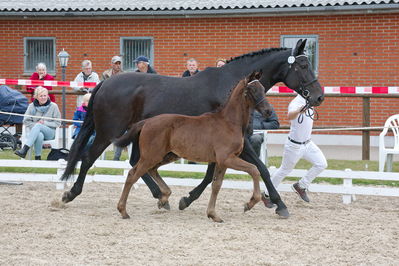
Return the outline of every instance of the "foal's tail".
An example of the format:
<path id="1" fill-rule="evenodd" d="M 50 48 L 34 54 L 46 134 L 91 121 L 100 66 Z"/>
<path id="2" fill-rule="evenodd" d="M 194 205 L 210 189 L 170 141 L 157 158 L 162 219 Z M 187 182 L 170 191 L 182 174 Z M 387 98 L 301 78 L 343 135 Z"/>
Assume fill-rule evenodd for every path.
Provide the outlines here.
<path id="1" fill-rule="evenodd" d="M 133 140 L 137 139 L 144 125 L 146 120 L 142 120 L 134 124 L 130 128 L 125 134 L 118 138 L 114 141 L 114 144 L 121 147 L 125 147 L 129 145 Z"/>
<path id="2" fill-rule="evenodd" d="M 90 137 L 93 133 L 95 129 L 94 125 L 93 110 L 93 104 L 96 94 L 102 85 L 103 81 L 101 81 L 94 89 L 91 96 L 89 101 L 88 108 L 85 118 L 80 130 L 73 143 L 71 147 L 70 152 L 68 156 L 66 169 L 61 178 L 61 180 L 68 180 L 73 173 L 75 169 L 77 162 L 81 159 L 83 152 L 84 154 L 84 149 Z"/>

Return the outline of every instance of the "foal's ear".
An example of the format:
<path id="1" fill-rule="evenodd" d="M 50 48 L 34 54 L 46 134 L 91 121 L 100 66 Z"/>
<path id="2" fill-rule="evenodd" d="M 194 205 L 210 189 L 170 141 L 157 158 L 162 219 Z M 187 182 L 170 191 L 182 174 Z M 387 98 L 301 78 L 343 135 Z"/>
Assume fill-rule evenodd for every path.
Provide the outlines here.
<path id="1" fill-rule="evenodd" d="M 256 71 L 251 73 L 247 79 L 249 83 L 250 82 L 254 80 L 258 80 L 260 79 L 262 75 L 262 71 L 260 70 L 261 71 Z"/>
<path id="2" fill-rule="evenodd" d="M 307 39 L 301 40 L 303 39 L 299 39 L 293 52 L 293 56 L 295 56 L 299 55 L 304 54 L 304 50 L 306 45 Z"/>

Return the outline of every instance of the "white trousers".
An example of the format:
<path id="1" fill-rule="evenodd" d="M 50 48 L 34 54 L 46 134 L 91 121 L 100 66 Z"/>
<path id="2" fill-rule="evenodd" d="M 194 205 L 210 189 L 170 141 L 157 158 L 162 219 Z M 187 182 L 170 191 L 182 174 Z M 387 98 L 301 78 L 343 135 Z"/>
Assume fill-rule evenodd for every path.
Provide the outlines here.
<path id="1" fill-rule="evenodd" d="M 287 139 L 284 148 L 282 163 L 279 169 L 274 173 L 272 177 L 272 182 L 276 189 L 282 181 L 294 168 L 297 162 L 302 158 L 308 161 L 314 165 L 308 170 L 305 176 L 300 179 L 299 184 L 301 188 L 307 189 L 312 181 L 327 167 L 327 162 L 325 157 L 321 150 L 317 146 L 312 140 L 306 144 L 296 144 Z"/>

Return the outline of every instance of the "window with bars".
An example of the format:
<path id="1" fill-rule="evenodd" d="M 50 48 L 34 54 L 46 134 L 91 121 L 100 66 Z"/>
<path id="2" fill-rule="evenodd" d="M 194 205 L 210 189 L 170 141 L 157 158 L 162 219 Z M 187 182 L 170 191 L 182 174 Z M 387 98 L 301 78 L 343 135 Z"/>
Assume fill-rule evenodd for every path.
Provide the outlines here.
<path id="1" fill-rule="evenodd" d="M 312 65 L 312 67 L 316 76 L 318 76 L 318 36 L 314 35 L 285 35 L 281 36 L 281 46 L 284 47 L 290 48 L 294 48 L 296 44 L 299 39 L 307 39 L 306 45 L 305 48 L 305 53 L 309 58 L 309 60 Z"/>
<path id="2" fill-rule="evenodd" d="M 149 37 L 121 37 L 121 54 L 123 57 L 123 67 L 124 71 L 132 71 L 136 69 L 136 65 L 134 61 L 138 56 L 146 56 L 149 60 L 151 65 L 153 65 L 153 38 Z"/>
<path id="3" fill-rule="evenodd" d="M 47 70 L 48 73 L 55 74 L 55 63 L 56 59 L 55 50 L 55 38 L 51 37 L 24 37 L 24 73 L 32 73 L 36 71 L 36 65 L 41 62 L 46 64 Z"/>

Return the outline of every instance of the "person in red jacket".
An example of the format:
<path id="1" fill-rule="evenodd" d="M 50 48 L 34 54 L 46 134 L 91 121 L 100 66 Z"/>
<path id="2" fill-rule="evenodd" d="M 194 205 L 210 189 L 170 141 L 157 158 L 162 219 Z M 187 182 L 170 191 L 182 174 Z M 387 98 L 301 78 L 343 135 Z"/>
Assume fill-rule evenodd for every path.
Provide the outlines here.
<path id="1" fill-rule="evenodd" d="M 38 63 L 36 67 L 36 72 L 35 72 L 31 75 L 30 80 L 54 80 L 54 77 L 48 74 L 47 73 L 47 69 L 45 64 L 43 63 Z M 35 101 L 34 100 L 34 96 L 33 98 L 34 92 L 34 91 L 37 86 L 28 86 L 27 85 L 26 90 L 31 93 L 31 102 Z M 55 95 L 53 94 L 49 94 L 49 95 L 51 102 L 55 102 Z M 43 87 L 50 91 L 53 89 L 51 86 L 41 86 Z"/>

